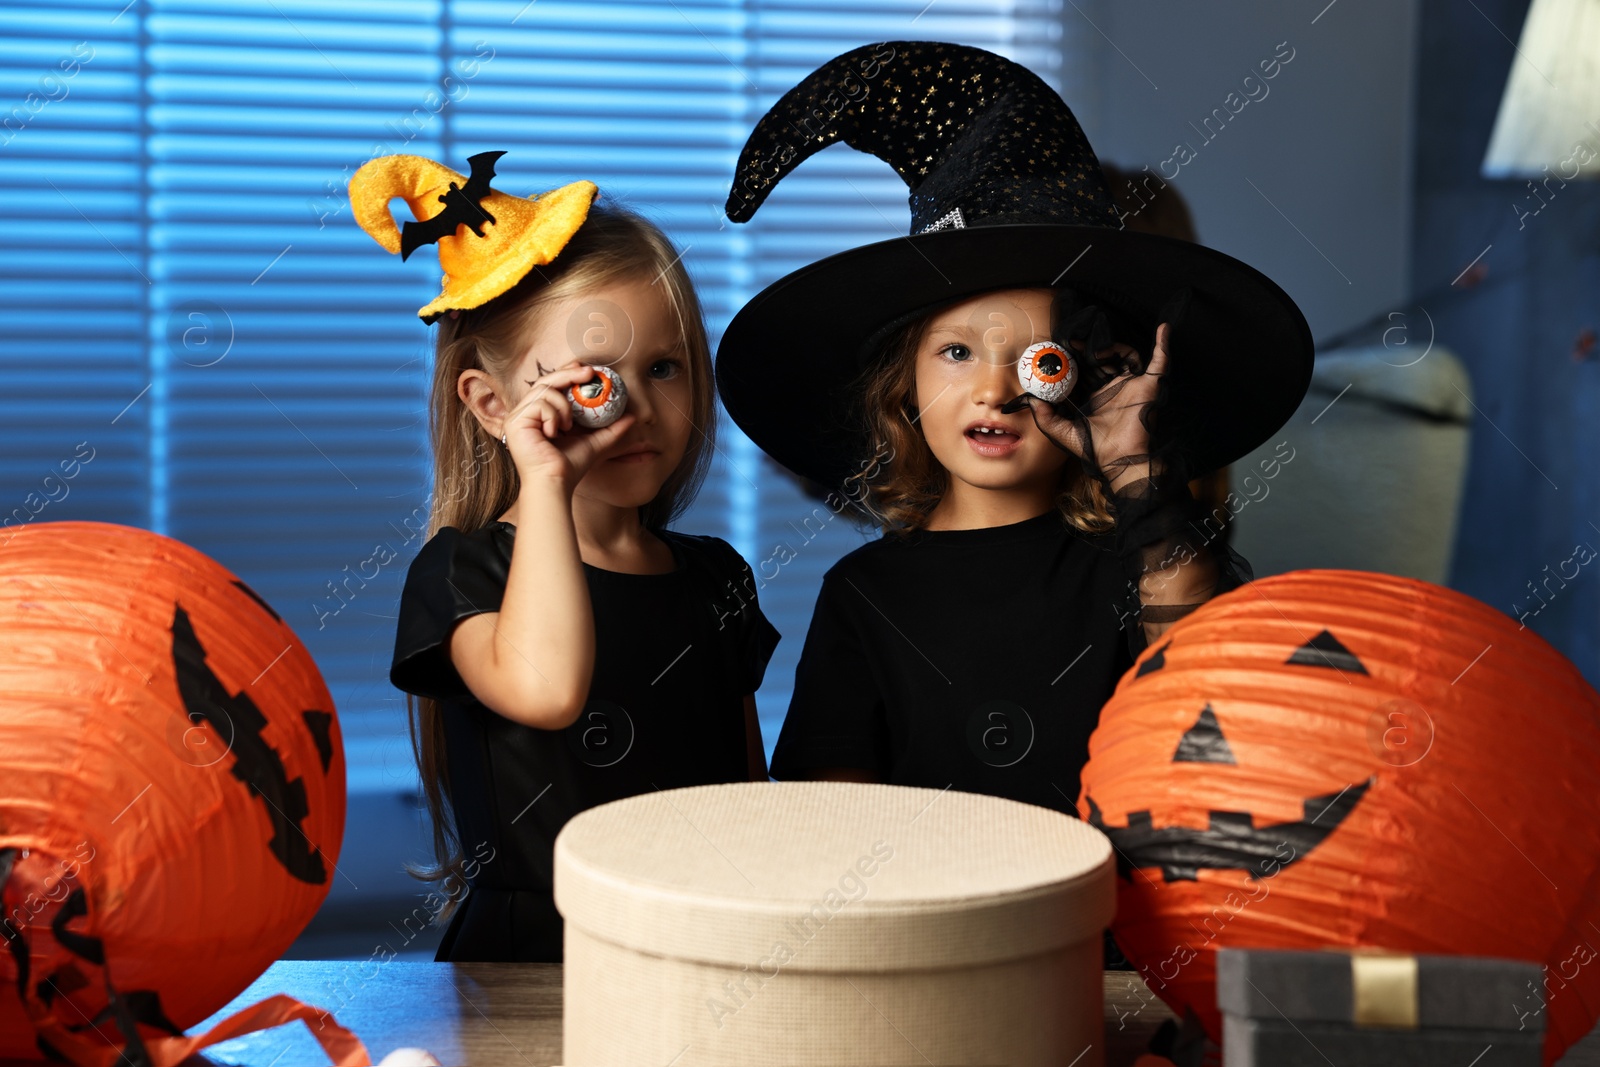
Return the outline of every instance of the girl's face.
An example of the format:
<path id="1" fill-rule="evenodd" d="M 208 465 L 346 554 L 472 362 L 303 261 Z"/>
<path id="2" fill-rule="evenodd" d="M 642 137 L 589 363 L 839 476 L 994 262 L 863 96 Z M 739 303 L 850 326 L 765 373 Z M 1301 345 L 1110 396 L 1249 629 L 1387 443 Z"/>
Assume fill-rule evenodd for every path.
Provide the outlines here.
<path id="1" fill-rule="evenodd" d="M 644 278 L 629 278 L 594 288 L 547 308 L 523 343 L 524 356 L 512 371 L 513 407 L 542 375 L 574 360 L 605 366 L 622 377 L 627 391 L 626 412 L 636 415 L 635 425 L 584 476 L 574 493 L 620 508 L 640 507 L 652 500 L 683 458 L 694 428 L 690 417 L 693 401 L 690 359 L 664 288 Z M 575 426 L 569 433 L 590 432 Z"/>
<path id="2" fill-rule="evenodd" d="M 1050 339 L 1052 292 L 1047 289 L 994 290 L 950 307 L 931 318 L 915 353 L 915 395 L 923 434 L 935 458 L 953 478 L 978 489 L 997 490 L 1035 489 L 1045 493 L 1051 492 L 1068 457 L 1040 432 L 1026 409 L 1005 416 L 998 409 L 1022 391 L 1016 365 L 1028 345 Z"/>

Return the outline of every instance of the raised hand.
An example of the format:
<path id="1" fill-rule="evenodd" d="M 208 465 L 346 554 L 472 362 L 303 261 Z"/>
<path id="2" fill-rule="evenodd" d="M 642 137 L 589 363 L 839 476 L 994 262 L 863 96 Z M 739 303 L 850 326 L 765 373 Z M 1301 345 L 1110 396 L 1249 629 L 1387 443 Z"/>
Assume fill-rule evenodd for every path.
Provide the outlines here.
<path id="1" fill-rule="evenodd" d="M 504 440 L 523 482 L 542 477 L 558 481 L 570 491 L 632 426 L 637 416 L 627 411 L 616 421 L 596 431 L 574 427 L 567 390 L 596 376 L 595 368 L 574 359 L 538 377 L 503 421 Z"/>
<path id="2" fill-rule="evenodd" d="M 1091 455 L 1113 486 L 1136 473 L 1141 473 L 1149 451 L 1149 436 L 1140 414 L 1156 398 L 1161 376 L 1167 369 L 1170 323 L 1163 322 L 1158 326 L 1152 359 L 1142 374 L 1120 373 L 1097 389 L 1082 408 L 1068 400 L 1056 406 L 1024 392 L 1000 408 L 1003 413 L 1012 413 L 1026 404 L 1040 432 L 1064 451 L 1081 458 Z M 1129 346 L 1119 343 L 1093 356 L 1100 363 L 1134 353 Z M 1074 357 L 1081 360 L 1086 357 L 1074 341 Z M 1091 441 L 1083 440 L 1086 429 Z"/>

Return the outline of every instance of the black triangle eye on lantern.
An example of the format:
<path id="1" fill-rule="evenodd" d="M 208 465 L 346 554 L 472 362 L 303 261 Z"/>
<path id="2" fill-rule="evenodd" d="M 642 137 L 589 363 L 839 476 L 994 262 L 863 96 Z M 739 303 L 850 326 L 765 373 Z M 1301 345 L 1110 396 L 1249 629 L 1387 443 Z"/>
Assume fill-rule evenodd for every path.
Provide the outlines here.
<path id="1" fill-rule="evenodd" d="M 1066 309 L 1096 348 L 1117 339 L 1149 354 L 1159 320 L 1174 323 L 1161 441 L 1152 427 L 1152 450 L 1180 457 L 1194 476 L 1223 465 L 1261 445 L 1288 420 L 1309 386 L 1313 348 L 1309 329 L 1294 302 L 1266 276 L 1238 260 L 1197 244 L 1122 228 L 1097 158 L 1069 107 L 1039 76 L 1002 56 L 979 48 L 933 41 L 889 41 L 854 48 L 825 63 L 782 96 L 756 125 L 739 156 L 725 209 L 730 221 L 750 222 L 784 177 L 817 152 L 839 141 L 887 162 L 908 186 L 908 235 L 853 248 L 794 271 L 759 293 L 733 318 L 719 346 L 715 370 L 725 408 L 741 429 L 779 464 L 834 489 L 873 451 L 850 384 L 875 360 L 889 333 L 940 306 L 995 289 L 1056 287 L 1058 331 Z M 1180 318 L 1172 312 L 1183 294 L 1190 296 Z M 1104 382 L 1089 373 L 1080 389 Z"/>

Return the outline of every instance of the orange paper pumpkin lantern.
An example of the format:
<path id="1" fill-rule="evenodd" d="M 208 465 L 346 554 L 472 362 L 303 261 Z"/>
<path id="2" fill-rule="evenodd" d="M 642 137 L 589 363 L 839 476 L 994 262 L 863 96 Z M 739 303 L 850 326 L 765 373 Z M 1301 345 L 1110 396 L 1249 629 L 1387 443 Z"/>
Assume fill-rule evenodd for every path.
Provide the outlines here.
<path id="1" fill-rule="evenodd" d="M 103 1063 L 204 1020 L 237 995 L 292 943 L 324 901 L 339 853 L 345 814 L 345 772 L 339 728 L 329 693 L 307 650 L 274 610 L 224 568 L 192 547 L 146 531 L 101 523 L 65 522 L 27 526 L 0 545 L 0 826 L 0 895 L 5 907 L 0 962 L 0 1058 L 41 1056 L 37 1038 L 76 1063 Z"/>
<path id="2" fill-rule="evenodd" d="M 1108 834 L 1120 855 L 1119 910 L 1112 931 L 1151 989 L 1180 1015 L 1191 1008 L 1219 1041 L 1213 957 L 1217 946 L 1284 948 L 1373 946 L 1409 952 L 1517 958 L 1546 964 L 1546 981 L 1518 1010 L 1546 1023 L 1545 1064 L 1589 1032 L 1600 1009 L 1600 694 L 1546 641 L 1480 601 L 1430 583 L 1359 571 L 1307 570 L 1258 580 L 1208 603 L 1168 630 L 1121 679 L 1090 741 L 1079 813 Z"/>

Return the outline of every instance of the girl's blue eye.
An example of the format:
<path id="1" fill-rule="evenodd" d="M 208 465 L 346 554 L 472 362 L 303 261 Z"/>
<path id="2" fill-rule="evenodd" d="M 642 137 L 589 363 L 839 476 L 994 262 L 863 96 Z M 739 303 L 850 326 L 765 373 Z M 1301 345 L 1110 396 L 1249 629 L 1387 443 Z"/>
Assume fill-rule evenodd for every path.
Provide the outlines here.
<path id="1" fill-rule="evenodd" d="M 663 359 L 655 362 L 651 367 L 651 376 L 659 380 L 670 380 L 682 372 L 683 362 L 675 359 Z M 665 373 L 657 375 L 658 371 L 664 369 Z"/>
<path id="2" fill-rule="evenodd" d="M 956 362 L 961 362 L 971 355 L 970 347 L 960 343 L 952 343 L 939 349 L 938 353 Z"/>

